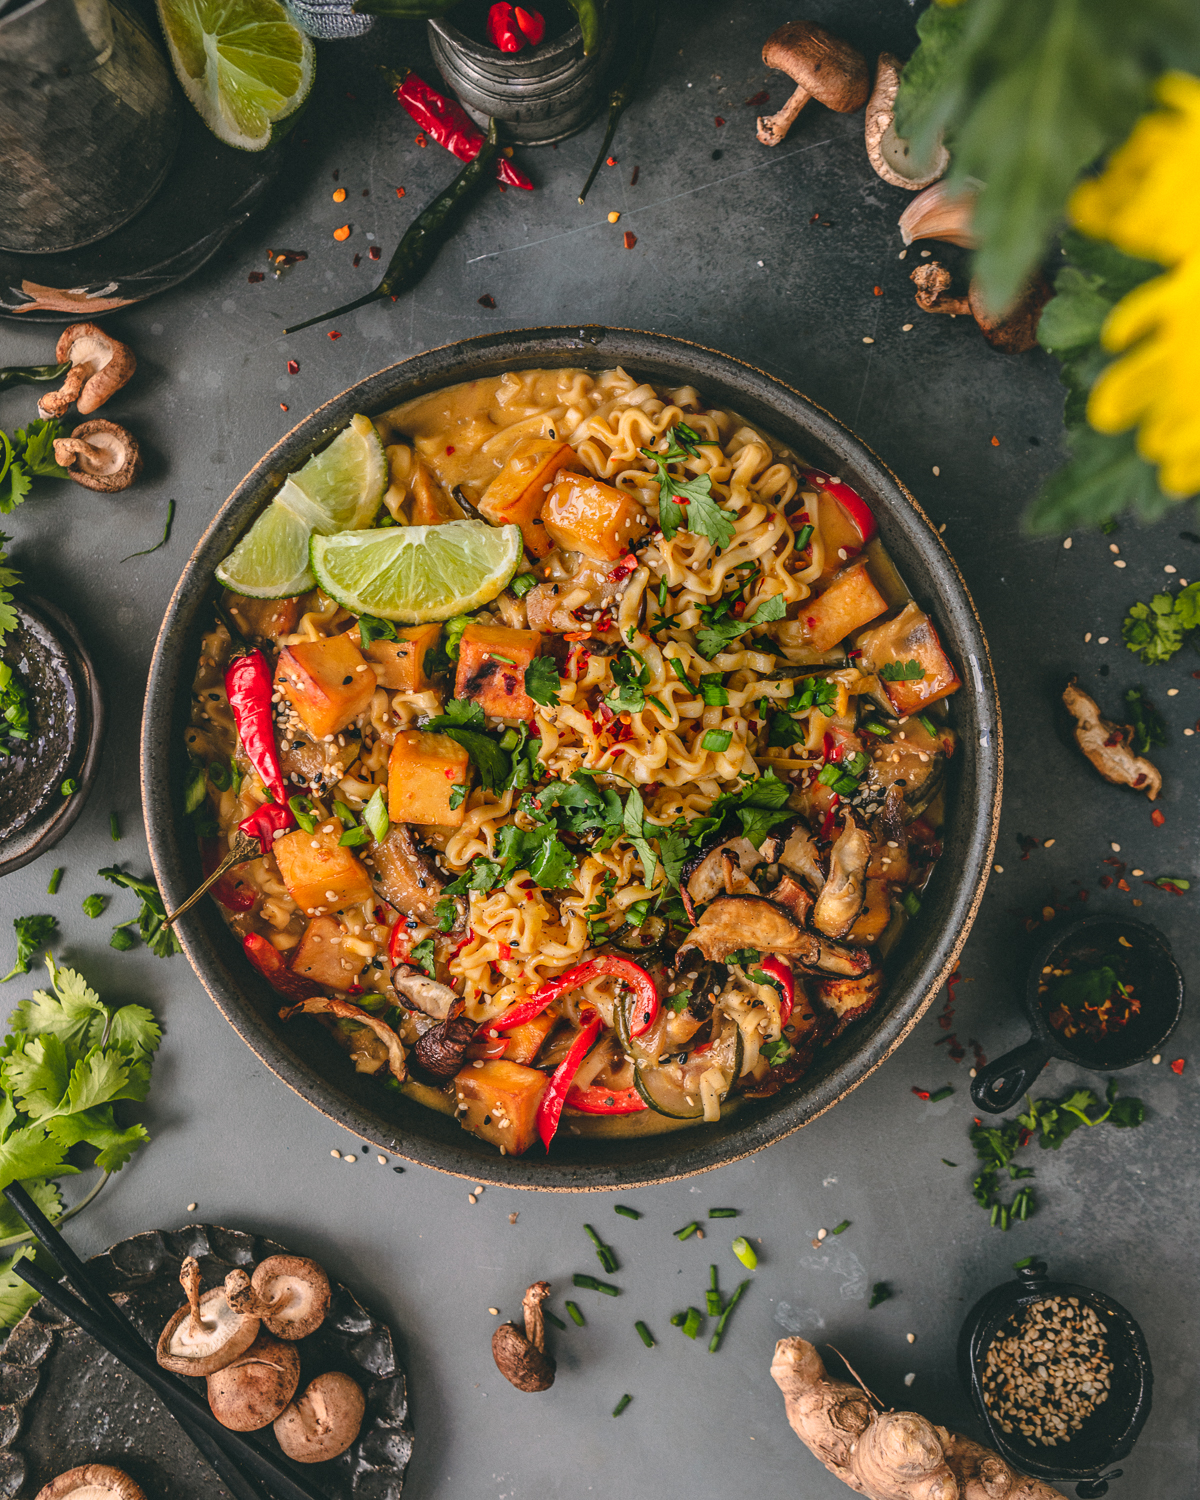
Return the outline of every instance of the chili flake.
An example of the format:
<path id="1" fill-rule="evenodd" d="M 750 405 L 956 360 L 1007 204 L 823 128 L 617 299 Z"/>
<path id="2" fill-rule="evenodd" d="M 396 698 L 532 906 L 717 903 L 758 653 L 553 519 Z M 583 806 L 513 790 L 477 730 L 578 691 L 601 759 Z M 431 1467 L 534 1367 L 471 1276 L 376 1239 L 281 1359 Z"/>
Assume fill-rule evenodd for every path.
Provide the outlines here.
<path id="1" fill-rule="evenodd" d="M 298 360 L 294 359 L 287 360 L 287 372 L 291 375 L 295 375 L 299 373 L 300 367 Z"/>
<path id="2" fill-rule="evenodd" d="M 348 223 L 334 230 L 333 236 L 336 241 L 343 241 L 349 238 L 352 229 Z"/>
<path id="3" fill-rule="evenodd" d="M 418 147 L 423 148 L 427 147 L 428 141 L 424 132 L 419 132 L 414 139 Z"/>
<path id="4" fill-rule="evenodd" d="M 496 299 L 490 294 L 484 294 L 477 299 L 479 304 L 487 309 L 492 310 L 497 307 Z"/>
<path id="5" fill-rule="evenodd" d="M 714 123 L 717 128 L 724 126 L 726 122 L 724 118 L 716 115 Z"/>
<path id="6" fill-rule="evenodd" d="M 455 451 L 455 447 L 452 445 L 447 445 L 445 451 L 447 456 L 452 455 Z"/>
<path id="7" fill-rule="evenodd" d="M 1185 1058 L 1180 1057 L 1169 1064 L 1171 1070 L 1177 1075 L 1182 1075 L 1186 1064 Z"/>
<path id="8" fill-rule="evenodd" d="M 882 295 L 882 288 L 876 284 L 873 289 L 873 295 L 877 296 L 877 297 Z"/>
<path id="9" fill-rule="evenodd" d="M 281 411 L 286 412 L 290 409 L 287 404 L 281 402 L 280 407 Z"/>
<path id="10" fill-rule="evenodd" d="M 637 242 L 637 237 L 633 232 L 628 230 L 624 232 L 623 239 L 624 248 L 629 249 L 634 248 Z"/>
<path id="11" fill-rule="evenodd" d="M 762 90 L 744 100 L 744 107 L 758 108 L 764 105 L 769 101 L 770 95 L 766 90 Z"/>
<path id="12" fill-rule="evenodd" d="M 334 330 L 330 330 L 327 335 L 330 340 L 335 340 L 340 339 L 341 335 L 340 331 Z"/>
<path id="13" fill-rule="evenodd" d="M 248 282 L 253 283 L 258 283 L 265 280 L 265 274 L 259 271 L 251 271 L 248 275 Z"/>
<path id="14" fill-rule="evenodd" d="M 606 158 L 606 164 L 609 166 L 614 166 L 618 164 L 618 160 L 615 156 L 611 155 Z"/>
<path id="15" fill-rule="evenodd" d="M 920 1099 L 927 1102 L 931 1096 L 931 1091 L 918 1088 L 914 1086 L 910 1091 Z"/>
<path id="16" fill-rule="evenodd" d="M 990 440 L 992 446 L 1000 446 L 1000 441 L 998 436 L 993 435 Z"/>
<path id="17" fill-rule="evenodd" d="M 361 264 L 361 253 L 356 253 L 351 264 L 354 268 L 358 268 Z"/>
<path id="18" fill-rule="evenodd" d="M 406 189 L 402 185 L 395 188 L 397 198 L 403 198 L 406 194 Z"/>
<path id="19" fill-rule="evenodd" d="M 1165 813 L 1160 809 L 1154 809 L 1151 814 L 1151 818 L 1152 824 L 1156 827 L 1162 827 L 1165 823 Z"/>
<path id="20" fill-rule="evenodd" d="M 332 193 L 332 200 L 336 203 L 340 203 L 346 200 L 347 194 L 346 189 L 339 187 Z"/>
<path id="21" fill-rule="evenodd" d="M 375 261 L 379 260 L 381 253 L 379 246 L 371 246 L 368 250 L 368 256 L 371 260 Z"/>

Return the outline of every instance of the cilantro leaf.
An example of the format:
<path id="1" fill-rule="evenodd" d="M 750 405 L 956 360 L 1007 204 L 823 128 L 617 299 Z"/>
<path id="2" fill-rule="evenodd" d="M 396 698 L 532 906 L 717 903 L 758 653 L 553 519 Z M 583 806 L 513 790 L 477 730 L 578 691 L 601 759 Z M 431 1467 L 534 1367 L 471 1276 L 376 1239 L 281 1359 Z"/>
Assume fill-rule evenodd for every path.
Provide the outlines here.
<path id="1" fill-rule="evenodd" d="M 765 624 L 785 617 L 786 607 L 782 594 L 776 594 L 761 603 L 752 615 L 742 619 L 700 628 L 697 632 L 698 649 L 705 658 L 710 660 L 722 650 L 727 643 L 737 638 L 755 626 Z"/>
<path id="2" fill-rule="evenodd" d="M 501 790 L 511 773 L 511 760 L 494 739 L 482 732 L 447 726 L 438 731 L 447 735 L 468 751 L 479 772 L 482 784 L 489 790 Z"/>
<path id="3" fill-rule="evenodd" d="M 0 532 L 0 643 L 7 633 L 17 627 L 18 617 L 12 604 L 13 596 L 11 590 L 21 584 L 21 574 L 8 564 L 7 546 L 11 538 Z"/>
<path id="4" fill-rule="evenodd" d="M 141 898 L 141 909 L 137 919 L 140 935 L 155 957 L 168 958 L 182 951 L 173 929 L 165 925 L 166 909 L 157 887 L 152 881 L 139 879 L 121 870 L 119 866 L 103 867 L 98 873 L 113 883 L 130 889 Z M 110 940 L 110 946 L 117 946 L 116 941 Z"/>
<path id="5" fill-rule="evenodd" d="M 458 906 L 450 897 L 443 897 L 437 901 L 435 908 L 435 915 L 439 930 L 443 933 L 447 933 L 453 928 L 458 916 Z"/>
<path id="6" fill-rule="evenodd" d="M 50 942 L 57 934 L 57 922 L 55 917 L 47 915 L 14 918 L 13 925 L 17 940 L 17 958 L 12 968 L 0 982 L 6 982 L 17 975 L 29 973 L 29 962 L 36 951 Z"/>
<path id="7" fill-rule="evenodd" d="M 914 659 L 910 659 L 902 662 L 884 663 L 877 670 L 877 674 L 880 679 L 887 682 L 914 681 L 922 680 L 926 674 L 920 662 Z"/>
<path id="8" fill-rule="evenodd" d="M 638 854 L 642 864 L 647 886 L 653 884 L 658 864 L 658 860 L 648 841 L 644 819 L 645 815 L 644 803 L 641 793 L 636 787 L 632 787 L 625 802 L 622 824 L 625 835 Z"/>
<path id="9" fill-rule="evenodd" d="M 431 935 L 412 947 L 407 961 L 420 968 L 430 978 L 435 978 L 435 945 L 434 940 Z"/>
<path id="10" fill-rule="evenodd" d="M 616 712 L 626 710 L 636 712 L 644 708 L 646 700 L 644 688 L 651 675 L 649 668 L 644 665 L 638 666 L 642 659 L 631 651 L 625 656 L 611 658 L 610 671 L 618 689 L 603 701 Z"/>
<path id="11" fill-rule="evenodd" d="M 524 677 L 524 688 L 527 695 L 535 702 L 543 706 L 557 705 L 559 699 L 558 694 L 560 682 L 558 669 L 552 657 L 546 656 L 536 656 L 525 670 Z"/>
<path id="12" fill-rule="evenodd" d="M 14 449 L 17 457 L 31 476 L 64 479 L 68 477 L 67 471 L 54 460 L 53 447 L 55 439 L 65 436 L 65 422 L 59 419 L 39 419 L 32 421 L 14 433 Z"/>
<path id="13" fill-rule="evenodd" d="M 473 728 L 483 729 L 485 725 L 484 710 L 480 704 L 469 699 L 452 698 L 445 703 L 443 713 L 430 718 L 426 727 L 430 729 L 443 731 L 450 727 Z"/>
<path id="14" fill-rule="evenodd" d="M 461 895 L 473 891 L 484 893 L 491 891 L 500 881 L 502 870 L 501 864 L 482 855 L 475 858 L 467 871 L 445 887 L 446 895 Z"/>
<path id="15" fill-rule="evenodd" d="M 1167 744 L 1167 726 L 1161 714 L 1145 697 L 1140 687 L 1130 687 L 1124 694 L 1130 723 L 1134 730 L 1132 748 L 1137 755 L 1146 755 L 1151 749 Z"/>
<path id="16" fill-rule="evenodd" d="M 361 647 L 364 651 L 374 640 L 394 641 L 398 639 L 398 633 L 393 622 L 363 614 L 359 619 Z"/>
<path id="17" fill-rule="evenodd" d="M 686 481 L 675 478 L 669 473 L 668 462 L 697 454 L 698 434 L 683 424 L 677 424 L 668 434 L 668 448 L 664 454 L 651 449 L 639 450 L 655 463 L 659 488 L 659 523 L 665 539 L 670 540 L 680 528 L 697 535 L 704 535 L 718 548 L 727 547 L 735 534 L 735 524 L 713 495 L 711 481 L 707 473 Z"/>

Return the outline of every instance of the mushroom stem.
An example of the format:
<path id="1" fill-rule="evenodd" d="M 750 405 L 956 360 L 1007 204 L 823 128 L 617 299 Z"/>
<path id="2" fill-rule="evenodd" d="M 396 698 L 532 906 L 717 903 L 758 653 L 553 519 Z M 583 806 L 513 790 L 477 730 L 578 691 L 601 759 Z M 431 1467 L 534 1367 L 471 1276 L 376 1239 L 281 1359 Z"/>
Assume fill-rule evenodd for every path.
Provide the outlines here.
<path id="1" fill-rule="evenodd" d="M 66 375 L 63 385 L 57 390 L 46 394 L 39 399 L 38 408 L 42 415 L 49 418 L 56 418 L 64 415 L 71 405 L 77 400 L 92 372 L 91 368 L 87 363 L 74 365 Z"/>
<path id="2" fill-rule="evenodd" d="M 765 145 L 774 146 L 782 142 L 798 115 L 813 96 L 804 86 L 798 85 L 780 110 L 770 116 L 759 116 L 757 122 L 757 139 Z"/>
<path id="3" fill-rule="evenodd" d="M 179 1280 L 187 1298 L 190 1310 L 189 1323 L 189 1331 L 194 1335 L 198 1335 L 201 1330 L 200 1304 L 201 1274 L 197 1259 L 192 1256 L 187 1256 L 181 1266 Z"/>
<path id="4" fill-rule="evenodd" d="M 551 1294 L 550 1284 L 544 1280 L 530 1286 L 524 1295 L 523 1304 L 526 1338 L 542 1354 L 545 1350 L 545 1322 L 542 1304 Z"/>

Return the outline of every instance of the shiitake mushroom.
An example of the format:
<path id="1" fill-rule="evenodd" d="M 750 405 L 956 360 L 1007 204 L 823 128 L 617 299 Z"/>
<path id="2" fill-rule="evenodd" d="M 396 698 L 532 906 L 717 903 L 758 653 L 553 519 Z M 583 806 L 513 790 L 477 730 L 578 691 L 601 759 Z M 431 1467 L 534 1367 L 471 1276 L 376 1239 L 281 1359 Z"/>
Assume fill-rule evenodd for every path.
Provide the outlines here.
<path id="1" fill-rule="evenodd" d="M 261 1332 L 253 1344 L 235 1360 L 206 1378 L 208 1401 L 213 1414 L 224 1426 L 237 1431 L 256 1431 L 274 1422 L 290 1404 L 299 1384 L 301 1359 L 294 1345 Z"/>
<path id="2" fill-rule="evenodd" d="M 495 1331 L 492 1342 L 493 1357 L 499 1371 L 519 1390 L 533 1392 L 546 1390 L 553 1384 L 556 1372 L 556 1363 L 545 1351 L 545 1322 L 541 1304 L 551 1293 L 549 1282 L 541 1281 L 530 1286 L 523 1297 L 524 1333 L 513 1323 L 502 1323 Z"/>
<path id="3" fill-rule="evenodd" d="M 336 1457 L 349 1448 L 358 1436 L 365 1411 L 365 1397 L 357 1382 L 343 1372 L 331 1371 L 314 1377 L 300 1397 L 287 1406 L 274 1423 L 274 1433 L 285 1454 L 300 1463 L 322 1462 Z"/>

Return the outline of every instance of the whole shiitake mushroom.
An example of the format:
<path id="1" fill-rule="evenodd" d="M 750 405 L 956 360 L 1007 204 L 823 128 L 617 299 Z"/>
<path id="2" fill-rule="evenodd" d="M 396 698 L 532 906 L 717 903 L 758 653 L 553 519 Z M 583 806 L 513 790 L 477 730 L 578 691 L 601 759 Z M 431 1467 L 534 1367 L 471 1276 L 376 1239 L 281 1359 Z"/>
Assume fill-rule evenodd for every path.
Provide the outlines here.
<path id="1" fill-rule="evenodd" d="M 261 1332 L 252 1345 L 234 1361 L 207 1378 L 208 1403 L 215 1417 L 225 1426 L 237 1431 L 256 1431 L 274 1422 L 290 1403 L 300 1381 L 300 1358 L 295 1346 Z"/>
<path id="2" fill-rule="evenodd" d="M 556 1363 L 545 1351 L 545 1322 L 541 1304 L 551 1293 L 549 1282 L 541 1281 L 529 1287 L 523 1298 L 525 1329 L 524 1333 L 513 1323 L 502 1323 L 495 1331 L 492 1341 L 493 1356 L 498 1369 L 517 1389 L 528 1392 L 548 1390 L 555 1380 Z"/>
<path id="3" fill-rule="evenodd" d="M 141 1487 L 123 1471 L 107 1465 L 88 1464 L 61 1473 L 40 1490 L 34 1500 L 147 1500 Z"/>
<path id="4" fill-rule="evenodd" d="M 258 1317 L 273 1334 L 286 1340 L 299 1340 L 314 1332 L 322 1323 L 328 1311 L 331 1293 L 327 1275 L 317 1263 L 307 1258 L 287 1255 L 266 1257 L 255 1269 L 251 1279 L 244 1270 L 234 1269 L 225 1279 L 225 1291 L 230 1305 L 239 1311 Z"/>
<path id="5" fill-rule="evenodd" d="M 290 1404 L 274 1422 L 274 1433 L 285 1454 L 300 1463 L 318 1463 L 334 1458 L 351 1446 L 360 1431 L 365 1410 L 365 1398 L 357 1382 L 342 1372 L 332 1371 L 316 1376 L 297 1400 Z"/>
<path id="6" fill-rule="evenodd" d="M 172 1316 L 159 1338 L 156 1353 L 158 1364 L 173 1373 L 199 1377 L 209 1376 L 230 1363 L 247 1350 L 258 1335 L 260 1320 L 255 1314 L 233 1308 L 222 1286 L 201 1294 L 201 1274 L 197 1258 L 188 1255 L 182 1263 L 179 1278 L 188 1299 L 187 1304 Z"/>

